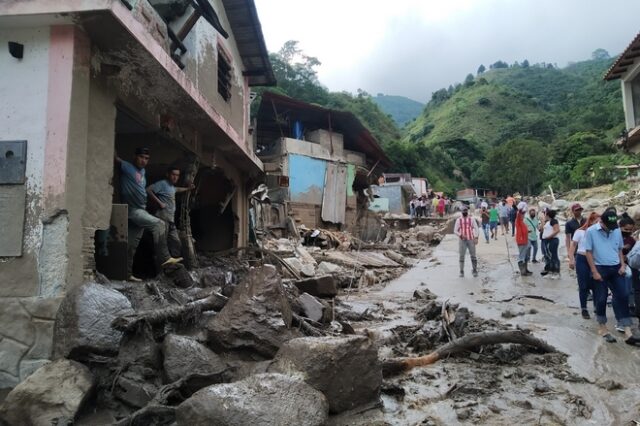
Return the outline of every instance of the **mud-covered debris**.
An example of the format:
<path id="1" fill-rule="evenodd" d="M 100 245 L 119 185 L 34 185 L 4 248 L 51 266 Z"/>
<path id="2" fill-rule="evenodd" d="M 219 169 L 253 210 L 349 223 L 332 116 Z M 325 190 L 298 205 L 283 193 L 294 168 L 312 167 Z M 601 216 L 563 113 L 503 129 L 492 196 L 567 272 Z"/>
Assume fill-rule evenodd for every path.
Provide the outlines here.
<path id="1" fill-rule="evenodd" d="M 252 268 L 246 280 L 238 285 L 232 296 L 222 310 L 205 324 L 208 344 L 214 348 L 237 350 L 249 350 L 265 357 L 272 357 L 284 342 L 293 338 L 301 336 L 297 329 L 291 328 L 292 320 L 292 312 L 279 276 L 274 266 L 268 265 L 258 268 Z"/>
<path id="2" fill-rule="evenodd" d="M 125 372 L 116 377 L 115 385 L 113 388 L 113 395 L 119 400 L 130 406 L 137 408 L 145 407 L 158 391 L 159 387 L 143 378 L 139 375 L 131 372 Z"/>
<path id="3" fill-rule="evenodd" d="M 266 426 L 271 425 L 299 425 L 318 426 L 326 424 L 328 417 L 328 405 L 324 395 L 300 379 L 279 374 L 260 374 L 234 383 L 214 385 L 200 390 L 177 407 L 176 414 L 177 426 L 242 425 Z"/>
<path id="4" fill-rule="evenodd" d="M 305 292 L 317 297 L 335 297 L 338 293 L 337 287 L 334 278 L 330 275 L 321 276 L 297 281 L 296 280 L 295 285 L 301 293 Z"/>
<path id="5" fill-rule="evenodd" d="M 424 308 L 420 309 L 415 315 L 416 319 L 423 322 L 428 321 L 434 320 L 440 317 L 442 312 L 442 303 L 437 302 L 432 300 L 427 303 Z"/>
<path id="6" fill-rule="evenodd" d="M 330 262 L 323 261 L 318 265 L 317 272 L 320 275 L 329 275 L 338 274 L 342 272 L 343 272 L 343 268 L 340 266 Z"/>
<path id="7" fill-rule="evenodd" d="M 606 380 L 601 380 L 596 383 L 597 386 L 608 391 L 619 390 L 623 389 L 624 387 L 622 384 L 613 380 L 608 379 Z"/>
<path id="8" fill-rule="evenodd" d="M 40 368 L 18 385 L 8 394 L 0 407 L 0 423 L 5 422 L 10 425 L 29 425 L 40 426 L 72 424 L 77 412 L 90 394 L 94 384 L 93 376 L 87 367 L 75 361 L 61 359 L 47 364 Z"/>
<path id="9" fill-rule="evenodd" d="M 437 296 L 429 290 L 427 289 L 418 289 L 414 291 L 413 296 L 414 299 L 423 300 L 436 300 Z"/>
<path id="10" fill-rule="evenodd" d="M 89 282 L 82 285 L 68 293 L 62 302 L 57 313 L 54 329 L 54 343 L 53 358 L 66 357 L 76 358 L 75 357 L 87 352 L 117 354 L 122 333 L 112 328 L 110 323 L 118 316 L 133 313 L 131 304 L 125 296 L 117 291 L 96 283 Z"/>
<path id="11" fill-rule="evenodd" d="M 539 379 L 535 382 L 534 387 L 534 392 L 539 393 L 547 393 L 551 391 L 551 388 L 547 382 L 541 379 Z"/>
<path id="12" fill-rule="evenodd" d="M 198 373 L 201 374 L 210 374 L 221 373 L 228 369 L 226 363 L 215 353 L 205 346 L 193 339 L 183 336 L 170 334 L 166 336 L 162 345 L 163 361 L 164 371 L 168 382 L 173 382 L 190 374 Z"/>
<path id="13" fill-rule="evenodd" d="M 332 413 L 339 413 L 370 402 L 377 402 L 379 398 L 382 384 L 382 371 L 376 347 L 370 339 L 364 336 L 350 336 L 346 337 L 328 337 L 314 338 L 310 337 L 295 339 L 284 344 L 278 352 L 269 371 L 290 374 L 300 373 L 306 382 L 326 396 Z"/>
<path id="14" fill-rule="evenodd" d="M 188 288 L 192 287 L 195 283 L 191 276 L 187 270 L 184 265 L 178 263 L 176 264 L 171 264 L 163 267 L 163 272 L 171 281 L 176 287 L 183 288 Z"/>
<path id="15" fill-rule="evenodd" d="M 301 305 L 303 315 L 307 318 L 312 320 L 316 322 L 320 322 L 323 318 L 324 314 L 324 305 L 314 297 L 306 293 L 304 293 L 298 297 L 298 301 Z"/>

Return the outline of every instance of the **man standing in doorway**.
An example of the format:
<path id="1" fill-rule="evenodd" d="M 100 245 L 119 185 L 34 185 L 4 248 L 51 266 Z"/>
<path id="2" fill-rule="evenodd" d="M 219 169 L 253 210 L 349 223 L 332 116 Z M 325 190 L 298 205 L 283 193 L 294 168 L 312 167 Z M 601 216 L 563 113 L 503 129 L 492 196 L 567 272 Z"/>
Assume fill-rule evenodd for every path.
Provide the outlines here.
<path id="1" fill-rule="evenodd" d="M 166 178 L 151 185 L 146 189 L 148 195 L 160 208 L 156 211 L 155 216 L 164 221 L 167 228 L 167 243 L 170 254 L 174 257 L 179 257 L 181 254 L 181 244 L 175 224 L 175 213 L 176 207 L 175 198 L 175 194 L 192 190 L 194 187 L 193 183 L 187 187 L 175 187 L 180 178 L 180 169 L 176 167 L 168 167 L 166 174 Z"/>
<path id="2" fill-rule="evenodd" d="M 149 148 L 136 148 L 133 163 L 125 161 L 116 156 L 115 160 L 120 169 L 121 198 L 128 206 L 128 241 L 127 276 L 130 281 L 142 281 L 132 274 L 133 260 L 139 243 L 145 229 L 150 231 L 153 238 L 155 253 L 158 262 L 163 266 L 179 262 L 183 259 L 170 257 L 165 236 L 165 226 L 163 221 L 153 216 L 146 211 L 147 194 L 145 189 L 146 183 L 145 168 L 150 158 Z"/>
<path id="3" fill-rule="evenodd" d="M 582 206 L 578 203 L 576 203 L 571 206 L 571 210 L 573 218 L 567 221 L 565 225 L 565 246 L 567 251 L 570 249 L 573 236 L 576 230 L 580 228 L 587 220 L 582 216 L 583 210 Z"/>
<path id="4" fill-rule="evenodd" d="M 478 238 L 479 234 L 478 229 L 478 225 L 475 219 L 469 216 L 469 211 L 466 205 L 462 207 L 462 216 L 456 219 L 454 227 L 454 234 L 458 236 L 459 240 L 459 255 L 460 277 L 464 277 L 464 266 L 467 249 L 469 252 L 472 264 L 472 273 L 475 278 L 478 275 L 477 268 L 476 245 L 478 244 Z"/>

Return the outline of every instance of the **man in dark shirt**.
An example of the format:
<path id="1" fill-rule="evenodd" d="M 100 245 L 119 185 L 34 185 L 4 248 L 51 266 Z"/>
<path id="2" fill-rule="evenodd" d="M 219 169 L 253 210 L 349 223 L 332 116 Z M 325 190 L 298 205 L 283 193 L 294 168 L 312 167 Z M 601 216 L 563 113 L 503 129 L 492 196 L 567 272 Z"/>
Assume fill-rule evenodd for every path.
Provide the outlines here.
<path id="1" fill-rule="evenodd" d="M 146 210 L 147 197 L 146 186 L 146 176 L 145 169 L 150 157 L 148 148 L 136 148 L 134 160 L 132 163 L 125 161 L 116 156 L 115 160 L 120 170 L 121 198 L 128 206 L 128 243 L 127 272 L 129 281 L 142 281 L 131 274 L 134 256 L 143 233 L 145 229 L 150 231 L 153 237 L 155 252 L 158 261 L 162 266 L 180 262 L 182 258 L 174 258 L 169 254 L 165 234 L 166 228 L 162 220 L 149 214 Z"/>
<path id="2" fill-rule="evenodd" d="M 576 230 L 580 228 L 587 220 L 582 216 L 583 210 L 582 206 L 578 203 L 574 203 L 571 207 L 573 218 L 567 221 L 565 225 L 565 246 L 568 252 L 570 247 L 573 236 Z"/>

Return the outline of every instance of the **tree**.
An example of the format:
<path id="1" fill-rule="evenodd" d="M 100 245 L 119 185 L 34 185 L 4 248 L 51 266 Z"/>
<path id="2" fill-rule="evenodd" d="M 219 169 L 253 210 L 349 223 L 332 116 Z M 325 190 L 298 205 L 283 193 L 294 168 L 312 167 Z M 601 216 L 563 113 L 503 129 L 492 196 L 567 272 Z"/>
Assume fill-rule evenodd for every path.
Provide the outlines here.
<path id="1" fill-rule="evenodd" d="M 492 69 L 509 68 L 509 65 L 505 62 L 501 60 L 498 61 L 491 65 L 490 66 L 491 70 Z"/>
<path id="2" fill-rule="evenodd" d="M 530 64 L 528 60 L 526 59 L 522 62 L 521 66 L 524 68 L 529 68 Z"/>
<path id="3" fill-rule="evenodd" d="M 466 77 L 464 81 L 464 85 L 465 87 L 469 87 L 473 85 L 474 83 L 474 78 L 473 74 L 469 73 Z"/>
<path id="4" fill-rule="evenodd" d="M 608 51 L 602 48 L 599 48 L 593 51 L 591 56 L 593 60 L 601 60 L 610 59 L 610 55 L 609 55 Z"/>
<path id="5" fill-rule="evenodd" d="M 478 69 L 477 71 L 477 75 L 479 75 L 485 72 L 486 70 L 485 66 L 482 64 L 481 64 Z"/>
<path id="6" fill-rule="evenodd" d="M 540 141 L 521 139 L 514 139 L 490 150 L 485 163 L 488 167 L 487 174 L 492 186 L 509 193 L 517 191 L 526 194 L 531 194 L 539 190 L 544 178 L 544 171 L 549 161 L 549 157 L 546 147 Z"/>

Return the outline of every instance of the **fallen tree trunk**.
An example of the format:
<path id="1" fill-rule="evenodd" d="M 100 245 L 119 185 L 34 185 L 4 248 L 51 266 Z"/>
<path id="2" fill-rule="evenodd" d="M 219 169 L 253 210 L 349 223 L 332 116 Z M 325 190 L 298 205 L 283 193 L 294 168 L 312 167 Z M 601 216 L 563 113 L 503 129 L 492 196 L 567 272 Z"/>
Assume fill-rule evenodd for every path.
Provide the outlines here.
<path id="1" fill-rule="evenodd" d="M 184 320 L 196 316 L 205 311 L 220 311 L 229 299 L 220 293 L 214 292 L 210 296 L 187 303 L 185 305 L 175 306 L 149 311 L 138 312 L 117 317 L 112 321 L 111 326 L 119 331 L 128 332 L 134 330 L 140 324 L 146 323 L 152 325 L 163 324 L 170 321 Z"/>
<path id="2" fill-rule="evenodd" d="M 531 335 L 529 330 L 508 330 L 510 331 L 489 332 L 473 333 L 452 341 L 446 344 L 434 351 L 421 357 L 388 359 L 383 362 L 383 376 L 387 377 L 402 373 L 416 367 L 433 364 L 439 360 L 452 355 L 486 345 L 512 343 L 525 345 L 534 347 L 546 352 L 556 352 L 555 348 L 544 341 Z"/>

